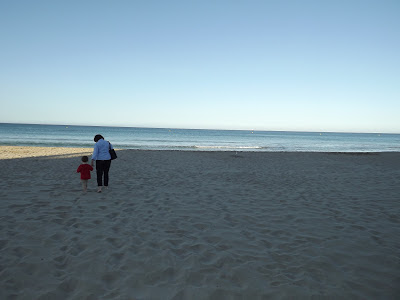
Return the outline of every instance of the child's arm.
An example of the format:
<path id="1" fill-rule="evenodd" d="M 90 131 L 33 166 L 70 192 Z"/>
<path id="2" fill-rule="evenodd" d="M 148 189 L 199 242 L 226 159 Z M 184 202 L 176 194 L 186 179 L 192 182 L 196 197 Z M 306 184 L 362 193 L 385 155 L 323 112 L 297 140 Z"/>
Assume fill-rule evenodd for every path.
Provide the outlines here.
<path id="1" fill-rule="evenodd" d="M 94 149 L 92 156 L 90 165 L 93 167 L 94 165 L 94 163 L 97 159 L 98 153 L 98 149 L 97 144 L 95 144 Z"/>

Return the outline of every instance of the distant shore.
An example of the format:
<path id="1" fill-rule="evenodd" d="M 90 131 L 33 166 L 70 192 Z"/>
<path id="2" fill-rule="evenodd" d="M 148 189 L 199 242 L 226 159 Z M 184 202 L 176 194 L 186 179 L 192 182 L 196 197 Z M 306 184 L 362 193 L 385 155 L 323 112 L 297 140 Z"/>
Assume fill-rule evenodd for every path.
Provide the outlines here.
<path id="1" fill-rule="evenodd" d="M 0 159 L 7 159 L 22 158 L 37 157 L 48 156 L 61 157 L 74 156 L 85 155 L 89 155 L 93 152 L 93 148 L 79 148 L 57 147 L 43 147 L 21 146 L 0 146 Z"/>

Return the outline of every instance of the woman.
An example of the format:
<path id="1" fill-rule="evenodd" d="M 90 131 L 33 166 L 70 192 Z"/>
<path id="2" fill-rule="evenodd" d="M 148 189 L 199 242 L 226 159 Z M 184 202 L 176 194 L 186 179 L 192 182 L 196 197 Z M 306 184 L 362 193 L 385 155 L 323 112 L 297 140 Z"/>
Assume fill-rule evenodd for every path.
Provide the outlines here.
<path id="1" fill-rule="evenodd" d="M 93 168 L 95 160 L 96 164 L 96 171 L 97 175 L 98 193 L 102 192 L 103 180 L 104 175 L 104 185 L 107 189 L 109 181 L 109 171 L 111 163 L 111 157 L 109 151 L 109 147 L 113 148 L 109 142 L 105 141 L 103 136 L 98 134 L 94 138 L 95 143 L 91 164 Z"/>

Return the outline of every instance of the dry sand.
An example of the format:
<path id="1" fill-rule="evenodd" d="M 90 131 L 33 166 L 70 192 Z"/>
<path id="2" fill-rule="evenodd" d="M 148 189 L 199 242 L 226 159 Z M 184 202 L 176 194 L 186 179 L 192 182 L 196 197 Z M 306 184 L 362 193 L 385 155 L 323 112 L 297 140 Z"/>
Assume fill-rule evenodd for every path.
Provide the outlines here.
<path id="1" fill-rule="evenodd" d="M 89 150 L 81 149 L 0 147 L 0 209 L 0 299 L 400 299 L 400 153 L 363 154 L 287 153 L 178 152 L 162 151 L 118 151 L 119 158 L 111 163 L 110 189 L 100 194 L 96 193 L 95 179 L 90 180 L 88 194 L 81 193 L 79 174 L 75 173 L 80 161 L 78 156 Z"/>

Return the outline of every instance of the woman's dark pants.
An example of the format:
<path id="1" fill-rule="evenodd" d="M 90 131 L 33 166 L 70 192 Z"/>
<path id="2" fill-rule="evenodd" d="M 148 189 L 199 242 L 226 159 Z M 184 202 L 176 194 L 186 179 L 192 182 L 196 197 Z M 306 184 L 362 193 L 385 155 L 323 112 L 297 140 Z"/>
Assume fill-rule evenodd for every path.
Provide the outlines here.
<path id="1" fill-rule="evenodd" d="M 109 178 L 109 171 L 111 163 L 111 160 L 96 160 L 96 166 L 97 178 L 97 182 L 98 186 L 103 186 L 103 181 L 102 183 L 103 176 L 104 174 L 104 186 L 108 186 Z"/>

